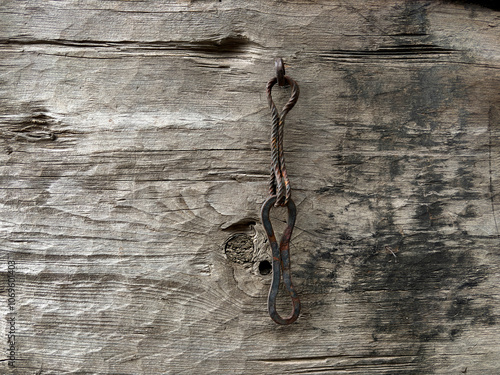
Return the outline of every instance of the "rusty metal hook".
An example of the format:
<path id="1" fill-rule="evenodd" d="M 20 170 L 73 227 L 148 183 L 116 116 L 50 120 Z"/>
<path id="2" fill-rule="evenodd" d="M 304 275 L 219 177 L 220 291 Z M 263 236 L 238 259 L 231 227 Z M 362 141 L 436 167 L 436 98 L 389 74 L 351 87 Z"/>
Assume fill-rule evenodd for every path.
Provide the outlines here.
<path id="1" fill-rule="evenodd" d="M 261 211 L 262 222 L 271 245 L 273 261 L 272 264 L 272 281 L 268 297 L 268 309 L 271 319 L 278 324 L 285 325 L 293 323 L 298 317 L 300 313 L 300 302 L 291 280 L 290 269 L 290 264 L 289 245 L 296 218 L 296 207 L 292 199 L 288 200 L 287 204 L 288 213 L 287 226 L 278 245 L 269 216 L 270 210 L 278 198 L 274 195 L 266 200 L 263 205 Z M 292 303 L 292 313 L 286 318 L 282 318 L 278 313 L 276 309 L 276 302 L 281 276 L 282 276 L 285 287 L 291 297 Z"/>
<path id="2" fill-rule="evenodd" d="M 277 77 L 272 78 L 267 84 L 266 90 L 268 101 L 272 116 L 271 141 L 271 164 L 270 195 L 277 195 L 277 199 L 276 206 L 284 206 L 291 195 L 291 188 L 286 169 L 283 146 L 284 130 L 285 118 L 288 113 L 295 105 L 298 99 L 300 90 L 297 82 L 292 79 L 288 76 L 284 76 L 283 79 L 291 87 L 291 94 L 290 98 L 283 108 L 279 113 L 272 98 L 271 92 L 273 87 L 278 81 Z"/>

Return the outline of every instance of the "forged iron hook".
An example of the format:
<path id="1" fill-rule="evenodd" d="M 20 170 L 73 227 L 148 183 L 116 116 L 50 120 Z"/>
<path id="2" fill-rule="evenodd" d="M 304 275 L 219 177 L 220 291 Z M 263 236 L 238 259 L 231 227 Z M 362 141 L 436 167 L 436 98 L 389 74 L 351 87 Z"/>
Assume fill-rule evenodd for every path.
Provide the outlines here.
<path id="1" fill-rule="evenodd" d="M 287 204 L 288 213 L 287 226 L 278 245 L 269 216 L 270 210 L 276 201 L 276 196 L 270 196 L 264 203 L 261 210 L 262 221 L 272 249 L 272 283 L 269 291 L 268 300 L 268 309 L 271 319 L 278 324 L 283 325 L 287 325 L 293 323 L 298 317 L 300 313 L 300 302 L 292 283 L 290 272 L 290 264 L 289 245 L 296 219 L 296 207 L 292 199 L 288 200 Z M 292 310 L 290 315 L 286 318 L 281 317 L 276 308 L 276 302 L 281 276 L 282 276 L 284 285 L 290 296 L 292 301 Z"/>
<path id="2" fill-rule="evenodd" d="M 289 251 L 290 241 L 296 218 L 296 207 L 291 197 L 291 188 L 285 165 L 283 145 L 285 118 L 287 114 L 295 105 L 299 96 L 299 86 L 295 81 L 285 74 L 285 66 L 282 58 L 277 58 L 275 62 L 276 74 L 267 84 L 266 89 L 268 103 L 271 110 L 272 121 L 271 132 L 271 171 L 269 183 L 270 196 L 264 203 L 261 210 L 262 222 L 272 249 L 272 281 L 268 297 L 268 309 L 271 319 L 278 324 L 283 325 L 291 324 L 298 318 L 300 311 L 300 302 L 291 280 L 290 269 L 290 255 Z M 288 211 L 287 226 L 278 244 L 269 216 L 272 205 L 276 206 L 286 206 Z M 292 302 L 292 311 L 288 317 L 284 318 L 276 311 L 276 302 L 281 278 Z M 273 87 L 277 82 L 279 86 L 289 85 L 291 90 L 291 96 L 280 112 L 278 110 L 272 98 L 271 92 Z"/>

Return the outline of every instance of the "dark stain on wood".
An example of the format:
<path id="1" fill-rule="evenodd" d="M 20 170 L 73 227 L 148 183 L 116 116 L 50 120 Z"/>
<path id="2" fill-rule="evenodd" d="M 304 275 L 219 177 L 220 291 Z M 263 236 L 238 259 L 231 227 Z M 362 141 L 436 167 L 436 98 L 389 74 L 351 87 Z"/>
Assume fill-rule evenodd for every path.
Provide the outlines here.
<path id="1" fill-rule="evenodd" d="M 500 6 L 497 1 L 493 0 L 445 0 L 445 2 L 453 3 L 462 5 L 469 8 L 473 10 L 474 9 L 473 7 L 477 5 L 488 8 L 493 10 L 500 11 Z M 472 12 L 471 17 L 475 16 Z"/>

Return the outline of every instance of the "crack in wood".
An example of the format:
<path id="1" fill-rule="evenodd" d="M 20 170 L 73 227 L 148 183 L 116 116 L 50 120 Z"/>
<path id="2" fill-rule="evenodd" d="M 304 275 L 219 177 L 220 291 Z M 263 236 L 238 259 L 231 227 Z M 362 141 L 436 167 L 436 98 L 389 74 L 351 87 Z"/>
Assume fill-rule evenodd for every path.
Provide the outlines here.
<path id="1" fill-rule="evenodd" d="M 48 46 L 75 47 L 84 49 L 91 48 L 103 48 L 116 47 L 124 49 L 147 50 L 173 50 L 180 51 L 185 50 L 211 54 L 238 54 L 245 53 L 248 47 L 261 47 L 258 43 L 252 41 L 246 36 L 239 34 L 231 34 L 229 35 L 216 37 L 208 39 L 204 39 L 187 41 L 177 40 L 163 41 L 159 40 L 155 41 L 145 41 L 133 40 L 121 41 L 99 40 L 53 39 L 18 38 L 0 39 L 0 45 L 9 46 L 26 46 L 33 45 Z"/>
<path id="2" fill-rule="evenodd" d="M 498 108 L 492 104 L 489 111 L 488 132 L 489 137 L 488 144 L 488 154 L 489 176 L 489 185 L 491 208 L 493 217 L 496 230 L 497 236 L 500 237 L 500 232 L 496 216 L 495 204 L 494 200 L 495 192 L 494 194 L 493 175 L 492 157 L 493 141 L 493 128 L 496 127 L 498 128 L 500 125 L 500 114 Z"/>

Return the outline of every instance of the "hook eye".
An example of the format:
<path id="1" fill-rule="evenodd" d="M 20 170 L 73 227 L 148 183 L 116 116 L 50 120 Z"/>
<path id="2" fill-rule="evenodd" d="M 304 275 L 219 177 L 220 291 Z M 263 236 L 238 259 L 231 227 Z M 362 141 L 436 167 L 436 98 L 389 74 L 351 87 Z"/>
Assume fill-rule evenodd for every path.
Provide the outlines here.
<path id="1" fill-rule="evenodd" d="M 282 58 L 276 58 L 275 61 L 275 65 L 277 81 L 279 86 L 281 87 L 285 86 L 286 83 L 285 78 L 285 68 L 284 63 Z"/>

